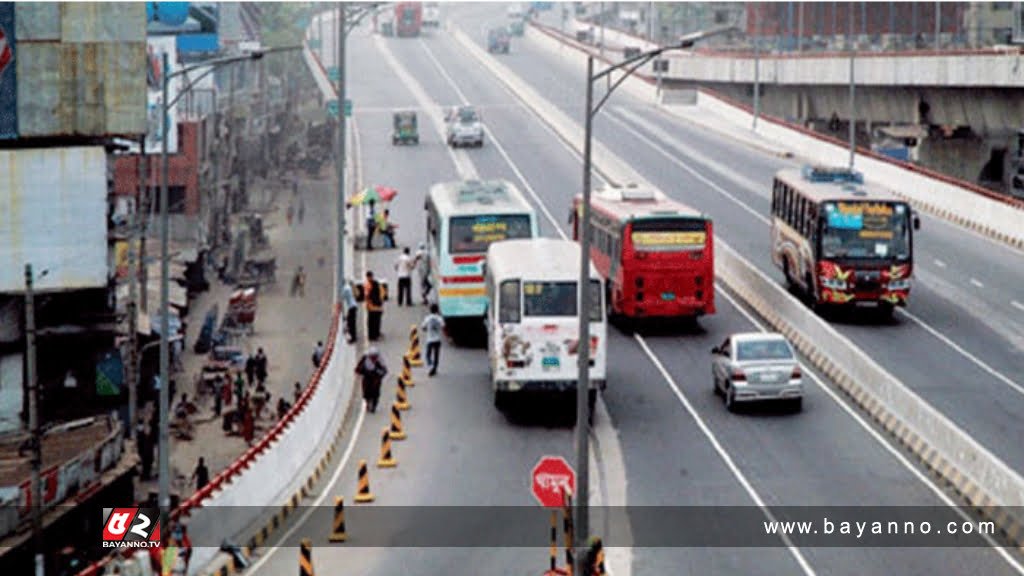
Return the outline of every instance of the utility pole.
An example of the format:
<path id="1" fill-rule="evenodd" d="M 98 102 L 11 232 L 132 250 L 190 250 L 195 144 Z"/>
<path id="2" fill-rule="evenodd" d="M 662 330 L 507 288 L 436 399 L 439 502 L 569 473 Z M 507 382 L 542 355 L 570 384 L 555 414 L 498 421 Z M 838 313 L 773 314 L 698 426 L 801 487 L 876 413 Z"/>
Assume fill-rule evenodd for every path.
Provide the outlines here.
<path id="1" fill-rule="evenodd" d="M 169 248 L 168 172 L 169 170 L 168 135 L 170 128 L 169 116 L 172 110 L 169 104 L 169 77 L 170 69 L 167 51 L 162 54 L 162 128 L 161 132 L 162 144 L 162 166 L 160 200 L 161 228 L 160 232 L 161 250 L 160 319 L 159 372 L 160 376 L 159 401 L 159 489 L 158 493 L 161 521 L 161 525 L 167 529 L 170 507 L 169 418 L 169 390 L 170 386 L 169 367 Z"/>
<path id="2" fill-rule="evenodd" d="M 31 481 L 32 529 L 35 554 L 35 576 L 45 576 L 45 560 L 42 529 L 42 516 L 44 508 L 44 497 L 41 477 L 42 455 L 42 438 L 39 411 L 39 388 L 36 370 L 36 331 L 34 301 L 34 282 L 31 264 L 25 264 L 25 314 L 26 336 L 26 374 L 28 382 L 29 406 L 29 425 L 31 436 L 32 451 L 31 460 L 32 470 Z"/>
<path id="3" fill-rule="evenodd" d="M 346 130 L 347 121 L 345 108 L 346 92 L 346 49 L 347 38 L 346 7 L 343 2 L 337 2 L 338 18 L 337 54 L 338 82 L 337 94 L 338 98 L 338 110 L 337 153 L 336 164 L 338 185 L 337 196 L 337 256 L 335 298 L 335 302 L 342 303 L 342 294 L 345 283 L 345 269 L 344 264 L 346 216 L 345 199 Z"/>
<path id="4" fill-rule="evenodd" d="M 852 171 L 854 167 L 856 150 L 855 131 L 856 120 L 855 101 L 855 49 L 853 40 L 854 26 L 853 9 L 851 3 L 849 12 L 848 29 L 849 67 L 849 169 Z"/>
<path id="5" fill-rule="evenodd" d="M 145 134 L 139 139 L 140 145 L 137 165 L 138 171 L 138 200 L 129 220 L 129 226 L 127 262 L 129 286 L 129 293 L 127 309 L 128 319 L 128 361 L 126 365 L 126 378 L 129 392 L 128 421 L 129 440 L 136 441 L 137 399 L 137 334 L 139 274 L 136 268 L 139 267 L 139 259 L 136 253 L 136 248 L 142 233 L 141 205 L 146 185 L 145 162 Z"/>
<path id="6" fill-rule="evenodd" d="M 760 80 L 759 76 L 760 68 L 760 6 L 753 6 L 755 27 L 754 36 L 754 72 L 753 117 L 752 130 L 756 131 L 758 121 L 760 114 Z"/>

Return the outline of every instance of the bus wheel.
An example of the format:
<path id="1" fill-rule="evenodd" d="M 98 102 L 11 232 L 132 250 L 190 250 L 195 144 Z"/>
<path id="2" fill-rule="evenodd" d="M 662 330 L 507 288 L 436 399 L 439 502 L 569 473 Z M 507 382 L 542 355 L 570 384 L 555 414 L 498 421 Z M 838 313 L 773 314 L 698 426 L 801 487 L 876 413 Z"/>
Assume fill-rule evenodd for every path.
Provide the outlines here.
<path id="1" fill-rule="evenodd" d="M 788 258 L 783 258 L 783 270 L 786 284 L 787 288 L 791 289 L 795 286 L 795 282 L 792 276 L 789 262 Z"/>
<path id="2" fill-rule="evenodd" d="M 805 294 L 810 306 L 813 310 L 817 310 L 817 299 L 814 286 L 813 279 L 809 271 L 805 276 Z"/>
<path id="3" fill-rule="evenodd" d="M 506 411 L 508 407 L 508 391 L 494 390 L 494 404 L 495 408 L 502 412 Z"/>

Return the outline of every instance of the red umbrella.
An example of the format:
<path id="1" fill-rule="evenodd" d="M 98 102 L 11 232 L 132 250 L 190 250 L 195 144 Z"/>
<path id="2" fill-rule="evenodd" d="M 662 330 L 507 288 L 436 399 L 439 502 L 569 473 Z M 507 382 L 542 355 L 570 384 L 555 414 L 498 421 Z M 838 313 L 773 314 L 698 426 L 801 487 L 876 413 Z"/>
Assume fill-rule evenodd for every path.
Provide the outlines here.
<path id="1" fill-rule="evenodd" d="M 397 196 L 398 192 L 396 189 L 390 187 L 379 185 L 375 185 L 374 189 L 379 196 L 382 202 L 390 202 Z"/>

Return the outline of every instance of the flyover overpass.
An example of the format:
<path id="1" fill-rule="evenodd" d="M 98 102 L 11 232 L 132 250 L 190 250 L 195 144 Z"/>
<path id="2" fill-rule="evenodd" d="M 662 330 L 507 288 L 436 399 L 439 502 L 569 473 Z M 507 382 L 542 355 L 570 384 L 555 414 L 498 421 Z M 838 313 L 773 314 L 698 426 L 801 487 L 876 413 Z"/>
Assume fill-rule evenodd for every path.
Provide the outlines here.
<path id="1" fill-rule="evenodd" d="M 977 135 L 998 134 L 1024 125 L 1024 54 L 1019 46 L 994 49 L 884 52 L 859 50 L 853 53 L 858 119 L 872 123 L 919 123 L 955 127 L 969 126 Z M 850 53 L 836 52 L 755 54 L 751 51 L 724 51 L 696 50 L 689 52 L 670 52 L 666 54 L 667 69 L 661 73 L 662 81 L 675 85 L 702 85 L 739 100 L 751 100 L 756 77 L 761 83 L 762 108 L 766 112 L 804 124 L 814 120 L 828 120 L 835 112 L 844 122 L 848 116 L 848 97 L 850 77 Z M 613 59 L 628 48 L 649 49 L 656 46 L 641 38 L 609 28 L 603 30 L 588 23 L 574 20 L 566 24 L 566 33 L 588 35 L 591 43 L 603 42 L 606 55 Z M 641 68 L 640 73 L 655 77 L 654 63 Z"/>

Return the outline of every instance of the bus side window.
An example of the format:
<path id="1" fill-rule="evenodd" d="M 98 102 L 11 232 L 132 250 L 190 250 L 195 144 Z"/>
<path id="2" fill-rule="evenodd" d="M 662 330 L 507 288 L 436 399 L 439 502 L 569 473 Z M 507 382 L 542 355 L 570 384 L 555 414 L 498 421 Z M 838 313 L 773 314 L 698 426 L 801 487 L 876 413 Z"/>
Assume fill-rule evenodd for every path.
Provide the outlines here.
<path id="1" fill-rule="evenodd" d="M 504 323 L 519 323 L 521 306 L 520 301 L 520 282 L 517 280 L 507 280 L 501 283 L 499 294 L 499 322 Z"/>

